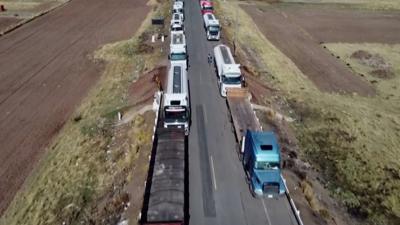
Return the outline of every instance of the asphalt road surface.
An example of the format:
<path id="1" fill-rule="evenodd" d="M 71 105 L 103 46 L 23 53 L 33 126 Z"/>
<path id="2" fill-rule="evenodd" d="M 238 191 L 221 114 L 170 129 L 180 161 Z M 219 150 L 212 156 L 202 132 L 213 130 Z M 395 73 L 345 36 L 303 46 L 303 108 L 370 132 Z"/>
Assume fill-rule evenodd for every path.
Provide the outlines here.
<path id="1" fill-rule="evenodd" d="M 210 42 L 206 40 L 199 4 L 197 0 L 186 0 L 185 5 L 186 19 L 185 23 L 186 35 L 188 45 L 189 65 L 188 73 L 191 98 L 192 122 L 189 140 L 189 212 L 190 216 L 189 223 L 193 225 L 211 224 L 215 225 L 234 224 L 257 225 L 261 224 L 274 225 L 284 225 L 297 224 L 288 202 L 284 197 L 276 199 L 256 199 L 251 196 L 241 163 L 236 152 L 236 143 L 225 99 L 220 96 L 217 84 L 217 79 L 214 66 L 207 63 L 207 54 L 213 52 L 213 47 L 219 42 Z"/>

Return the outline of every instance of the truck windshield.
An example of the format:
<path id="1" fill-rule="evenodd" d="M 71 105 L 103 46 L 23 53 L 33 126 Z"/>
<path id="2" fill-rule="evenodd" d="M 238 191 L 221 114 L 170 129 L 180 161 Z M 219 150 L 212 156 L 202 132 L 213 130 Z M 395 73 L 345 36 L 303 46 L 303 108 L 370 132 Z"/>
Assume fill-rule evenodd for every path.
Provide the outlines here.
<path id="1" fill-rule="evenodd" d="M 181 26 L 173 26 L 171 30 L 174 31 L 183 31 L 183 27 Z"/>
<path id="2" fill-rule="evenodd" d="M 219 31 L 219 26 L 210 26 L 209 29 L 211 31 Z"/>
<path id="3" fill-rule="evenodd" d="M 262 161 L 259 161 L 255 162 L 255 169 L 262 170 L 266 170 L 279 169 L 280 165 L 278 162 L 272 162 Z"/>
<path id="4" fill-rule="evenodd" d="M 184 53 L 171 53 L 171 60 L 185 60 L 186 58 L 186 54 Z"/>
<path id="5" fill-rule="evenodd" d="M 166 108 L 165 111 L 165 119 L 164 117 L 165 122 L 169 123 L 178 122 L 182 123 L 187 121 L 187 113 L 185 108 L 184 107 L 180 107 L 178 108 Z"/>
<path id="6" fill-rule="evenodd" d="M 203 5 L 203 10 L 213 10 L 213 6 L 209 5 Z"/>
<path id="7" fill-rule="evenodd" d="M 174 8 L 176 9 L 173 9 L 173 13 L 183 13 L 183 9 L 179 8 L 179 9 Z"/>
<path id="8" fill-rule="evenodd" d="M 240 75 L 239 77 L 230 77 L 222 76 L 222 82 L 225 84 L 241 84 L 241 79 Z"/>
<path id="9" fill-rule="evenodd" d="M 211 35 L 218 35 L 219 30 L 219 26 L 210 26 L 209 29 Z"/>

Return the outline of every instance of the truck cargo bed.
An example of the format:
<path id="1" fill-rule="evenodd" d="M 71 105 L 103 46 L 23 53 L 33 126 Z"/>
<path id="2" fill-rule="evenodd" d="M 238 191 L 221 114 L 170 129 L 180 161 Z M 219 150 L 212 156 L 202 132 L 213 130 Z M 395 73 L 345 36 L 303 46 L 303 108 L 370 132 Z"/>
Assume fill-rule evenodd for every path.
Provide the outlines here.
<path id="1" fill-rule="evenodd" d="M 250 99 L 250 94 L 247 89 L 241 88 L 229 88 L 227 94 L 227 103 L 230 110 L 231 115 L 235 131 L 236 138 L 240 142 L 242 138 L 246 133 L 247 130 L 257 131 L 261 131 L 261 126 L 251 106 Z"/>
<path id="2" fill-rule="evenodd" d="M 154 158 L 153 166 L 149 171 L 151 178 L 151 183 L 147 183 L 148 196 L 145 200 L 144 214 L 142 220 L 142 224 L 165 223 L 175 222 L 179 224 L 185 222 L 185 146 L 185 134 L 183 129 L 174 129 L 158 128 L 156 136 Z"/>

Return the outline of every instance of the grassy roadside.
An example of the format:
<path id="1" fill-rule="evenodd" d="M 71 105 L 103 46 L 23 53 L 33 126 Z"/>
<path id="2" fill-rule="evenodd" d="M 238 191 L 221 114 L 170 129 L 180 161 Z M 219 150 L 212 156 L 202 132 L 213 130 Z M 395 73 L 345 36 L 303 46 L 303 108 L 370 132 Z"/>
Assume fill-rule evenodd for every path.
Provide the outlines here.
<path id="1" fill-rule="evenodd" d="M 0 220 L 0 225 L 47 224 L 103 224 L 105 220 L 97 219 L 99 208 L 109 203 L 103 201 L 106 196 L 118 189 L 129 179 L 127 172 L 134 166 L 138 151 L 151 141 L 152 125 L 143 123 L 143 119 L 139 118 L 122 128 L 115 128 L 116 112 L 125 107 L 127 103 L 128 87 L 143 71 L 151 68 L 158 63 L 161 53 L 154 51 L 146 51 L 142 48 L 146 33 L 150 31 L 150 20 L 154 15 L 165 14 L 167 2 L 163 1 L 162 3 L 151 2 L 153 8 L 135 36 L 129 40 L 106 45 L 91 56 L 95 62 L 106 62 L 106 68 L 99 81 L 84 100 L 73 116 L 65 125 L 49 147 L 47 155 L 39 162 L 38 167 L 28 179 Z M 127 138 L 121 143 L 115 144 L 119 132 L 124 132 Z"/>
<path id="2" fill-rule="evenodd" d="M 218 10 L 222 10 L 222 20 L 226 36 L 234 37 L 235 18 L 238 18 L 237 46 L 239 51 L 248 57 L 255 67 L 256 72 L 266 78 L 268 82 L 278 89 L 291 109 L 286 111 L 298 120 L 292 125 L 300 145 L 302 158 L 312 162 L 314 166 L 324 174 L 326 185 L 334 196 L 345 204 L 352 213 L 368 220 L 371 224 L 399 224 L 400 214 L 400 161 L 397 156 L 400 143 L 400 103 L 398 95 L 398 73 L 395 79 L 379 82 L 374 84 L 378 91 L 378 95 L 371 98 L 356 96 L 321 93 L 296 66 L 293 62 L 282 53 L 265 38 L 249 16 L 233 1 L 222 2 L 218 1 Z M 400 65 L 396 60 L 392 65 Z"/>

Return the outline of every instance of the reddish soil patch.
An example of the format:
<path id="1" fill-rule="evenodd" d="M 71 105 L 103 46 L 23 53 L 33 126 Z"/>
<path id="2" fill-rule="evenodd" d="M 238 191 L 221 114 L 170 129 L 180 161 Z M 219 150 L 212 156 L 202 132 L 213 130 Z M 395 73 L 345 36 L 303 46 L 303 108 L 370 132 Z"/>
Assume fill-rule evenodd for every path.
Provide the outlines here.
<path id="1" fill-rule="evenodd" d="M 326 8 L 316 8 L 304 6 L 294 6 L 292 7 L 288 7 L 282 10 L 281 13 L 285 13 L 289 20 L 295 23 L 311 34 L 316 41 L 321 42 L 336 42 L 359 43 L 365 42 L 382 43 L 388 43 L 392 44 L 396 43 L 400 43 L 400 14 L 395 12 L 386 12 L 380 11 L 376 12 L 359 10 Z"/>
<path id="2" fill-rule="evenodd" d="M 134 34 L 149 10 L 145 0 L 132 1 L 128 0 L 88 0 L 84 1 L 72 1 L 63 7 L 59 8 L 0 38 L 0 141 L 2 145 L 0 149 L 0 213 L 2 213 L 44 152 L 45 148 L 61 128 L 65 122 L 102 73 L 102 64 L 93 63 L 88 57 L 92 52 L 103 44 L 129 38 Z"/>
<path id="3" fill-rule="evenodd" d="M 18 23 L 19 22 L 23 20 L 21 19 L 10 17 L 0 17 L 0 33 L 7 28 L 13 25 Z"/>
<path id="4" fill-rule="evenodd" d="M 355 92 L 361 95 L 366 96 L 375 94 L 374 88 L 360 77 L 355 75 L 341 62 L 327 53 L 319 46 L 320 41 L 311 34 L 306 31 L 301 25 L 297 23 L 297 17 L 290 15 L 293 10 L 283 10 L 276 7 L 270 7 L 266 8 L 261 11 L 255 6 L 247 5 L 241 5 L 245 10 L 253 19 L 258 25 L 260 29 L 266 37 L 296 64 L 298 68 L 314 82 L 319 89 L 330 92 L 349 93 Z M 310 18 L 310 23 L 315 24 L 319 23 L 319 19 Z M 341 26 L 342 24 L 338 22 L 335 26 Z M 342 41 L 346 41 L 345 36 Z M 364 34 L 370 32 L 362 32 Z M 335 13 L 335 10 L 330 13 Z M 328 14 L 330 11 L 326 11 Z"/>
<path id="5" fill-rule="evenodd" d="M 273 93 L 275 90 L 265 84 L 267 82 L 262 82 L 260 81 L 260 77 L 257 77 L 247 66 L 243 66 L 242 69 L 242 74 L 244 75 L 245 79 L 245 85 L 249 90 L 252 96 L 252 101 L 256 104 L 262 105 L 265 104 L 265 98 L 270 97 Z"/>
<path id="6" fill-rule="evenodd" d="M 153 101 L 154 94 L 156 91 L 164 88 L 166 84 L 167 66 L 160 66 L 140 76 L 138 80 L 133 83 L 129 88 L 129 104 L 133 106 L 150 103 Z"/>
<path id="7" fill-rule="evenodd" d="M 394 75 L 393 71 L 388 68 L 384 69 L 377 69 L 370 72 L 371 75 L 377 78 L 384 79 L 389 79 L 394 77 Z"/>
<path id="8" fill-rule="evenodd" d="M 385 61 L 381 56 L 377 54 L 373 55 L 368 52 L 363 50 L 361 50 L 354 52 L 350 57 L 358 60 L 363 64 L 373 68 L 375 69 L 369 73 L 373 76 L 382 79 L 387 79 L 395 77 L 390 64 L 385 62 Z"/>

